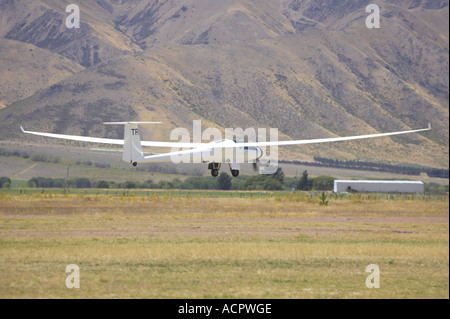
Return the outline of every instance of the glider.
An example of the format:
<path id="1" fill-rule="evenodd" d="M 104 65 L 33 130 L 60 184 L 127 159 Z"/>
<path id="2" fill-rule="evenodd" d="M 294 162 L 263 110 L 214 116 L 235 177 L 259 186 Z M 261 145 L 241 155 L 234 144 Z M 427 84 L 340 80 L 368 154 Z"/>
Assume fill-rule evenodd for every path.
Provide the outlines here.
<path id="1" fill-rule="evenodd" d="M 195 157 L 203 163 L 207 163 L 212 176 L 217 176 L 222 163 L 228 163 L 231 172 L 234 177 L 239 176 L 240 163 L 253 163 L 256 170 L 260 158 L 264 155 L 263 147 L 274 146 L 297 145 L 336 142 L 389 136 L 421 132 L 431 130 L 431 126 L 429 123 L 427 128 L 421 129 L 364 135 L 354 136 L 299 140 L 258 142 L 245 142 L 241 143 L 234 140 L 226 139 L 205 143 L 188 143 L 172 142 L 150 141 L 141 141 L 139 131 L 138 124 L 159 124 L 162 122 L 105 122 L 102 124 L 113 125 L 124 125 L 124 139 L 114 139 L 69 135 L 30 131 L 26 131 L 22 126 L 20 127 L 23 133 L 47 137 L 69 140 L 102 144 L 123 145 L 123 161 L 130 163 L 135 167 L 137 163 L 154 162 L 177 162 L 179 158 Z M 185 148 L 185 150 L 160 154 L 145 156 L 142 147 L 160 147 Z M 259 169 L 260 174 L 270 174 L 275 172 L 266 168 L 270 167 L 270 160 L 267 166 Z"/>

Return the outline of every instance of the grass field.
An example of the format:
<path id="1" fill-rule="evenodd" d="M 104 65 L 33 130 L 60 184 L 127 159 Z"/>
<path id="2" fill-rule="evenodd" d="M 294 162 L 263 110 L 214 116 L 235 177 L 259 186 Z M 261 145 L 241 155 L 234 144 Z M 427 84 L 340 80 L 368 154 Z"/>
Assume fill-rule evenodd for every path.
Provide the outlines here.
<path id="1" fill-rule="evenodd" d="M 332 198 L 327 206 L 319 206 L 318 199 L 305 193 L 277 195 L 241 196 L 220 195 L 210 197 L 202 193 L 181 193 L 165 192 L 126 196 L 82 193 L 67 195 L 50 193 L 18 194 L 2 192 L 0 196 L 0 298 L 449 298 L 449 198 L 402 196 L 395 197 L 350 195 Z M 76 264 L 80 271 L 80 289 L 67 289 L 65 282 L 68 275 L 65 271 L 68 264 Z M 368 289 L 365 284 L 368 264 L 377 264 L 380 270 L 380 288 Z"/>

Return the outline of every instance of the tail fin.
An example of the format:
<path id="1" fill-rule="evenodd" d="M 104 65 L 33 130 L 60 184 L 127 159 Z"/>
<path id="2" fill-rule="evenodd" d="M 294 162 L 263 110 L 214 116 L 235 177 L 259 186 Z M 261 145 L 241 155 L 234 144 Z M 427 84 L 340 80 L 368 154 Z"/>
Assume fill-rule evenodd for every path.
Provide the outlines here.
<path id="1" fill-rule="evenodd" d="M 143 151 L 141 146 L 141 142 L 139 133 L 138 124 L 134 123 L 129 125 L 128 123 L 124 125 L 124 140 L 123 157 L 123 161 L 131 163 L 134 163 L 142 160 L 144 156 Z"/>
<path id="2" fill-rule="evenodd" d="M 124 125 L 124 138 L 123 157 L 123 161 L 134 164 L 140 161 L 144 158 L 143 150 L 142 149 L 139 131 L 138 124 L 143 123 L 152 124 L 156 124 L 161 122 L 106 122 L 102 124 L 119 124 Z"/>

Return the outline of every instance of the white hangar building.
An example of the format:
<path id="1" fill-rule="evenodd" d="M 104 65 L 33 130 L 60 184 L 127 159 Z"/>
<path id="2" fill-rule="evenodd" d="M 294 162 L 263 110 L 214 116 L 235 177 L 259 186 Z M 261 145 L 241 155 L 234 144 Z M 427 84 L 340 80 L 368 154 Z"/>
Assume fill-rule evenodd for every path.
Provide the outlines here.
<path id="1" fill-rule="evenodd" d="M 334 180 L 334 192 L 338 193 L 347 192 L 373 192 L 396 193 L 424 193 L 424 183 L 420 181 L 400 181 L 378 180 Z"/>

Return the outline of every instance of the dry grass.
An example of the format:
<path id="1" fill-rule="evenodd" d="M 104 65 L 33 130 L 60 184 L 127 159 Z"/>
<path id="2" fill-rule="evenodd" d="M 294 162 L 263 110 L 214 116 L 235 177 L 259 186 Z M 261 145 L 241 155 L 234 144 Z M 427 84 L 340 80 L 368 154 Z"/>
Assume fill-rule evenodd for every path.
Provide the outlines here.
<path id="1" fill-rule="evenodd" d="M 139 196 L 49 195 L 0 195 L 0 297 L 5 298 L 98 298 L 350 298 L 449 298 L 449 255 L 448 200 L 383 200 L 351 199 L 331 200 L 329 206 L 319 206 L 316 199 L 299 196 L 256 198 L 203 198 L 195 196 L 174 196 L 168 195 Z M 80 267 L 81 289 L 65 288 L 65 266 L 76 263 Z M 380 265 L 381 289 L 365 288 L 365 267 L 370 264 Z"/>

